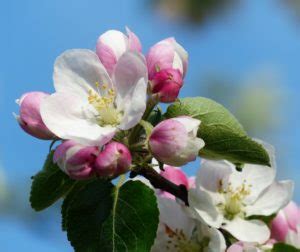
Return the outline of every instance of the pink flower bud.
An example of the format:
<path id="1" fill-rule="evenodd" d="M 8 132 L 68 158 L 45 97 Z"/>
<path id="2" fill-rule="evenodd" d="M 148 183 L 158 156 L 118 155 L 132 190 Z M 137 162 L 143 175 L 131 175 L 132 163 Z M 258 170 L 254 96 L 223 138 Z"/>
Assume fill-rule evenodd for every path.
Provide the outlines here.
<path id="1" fill-rule="evenodd" d="M 20 99 L 16 101 L 20 107 L 20 114 L 15 116 L 21 127 L 24 131 L 33 136 L 40 139 L 49 140 L 55 138 L 55 136 L 46 126 L 42 120 L 40 112 L 40 108 L 42 100 L 50 94 L 39 92 L 30 92 L 24 94 Z"/>
<path id="2" fill-rule="evenodd" d="M 96 52 L 103 65 L 104 65 L 109 74 L 112 75 L 115 66 L 118 60 L 122 55 L 124 53 L 129 50 L 141 52 L 141 44 L 138 37 L 126 27 L 127 35 L 119 31 L 115 30 L 110 30 L 101 35 L 98 39 L 96 47 Z"/>
<path id="3" fill-rule="evenodd" d="M 98 156 L 96 160 L 95 166 L 97 174 L 100 176 L 107 177 L 113 177 L 124 173 L 128 171 L 130 167 L 132 159 L 131 154 L 127 147 L 124 145 L 120 143 L 116 142 L 111 142 L 106 145 L 104 149 Z"/>
<path id="4" fill-rule="evenodd" d="M 180 90 L 183 84 L 183 82 L 182 75 L 178 69 L 174 69 L 170 68 L 172 69 L 164 69 L 159 71 L 154 74 L 152 79 L 150 83 L 151 83 L 151 90 L 152 94 L 157 96 L 158 100 L 165 103 L 174 102 L 178 96 Z"/>
<path id="5" fill-rule="evenodd" d="M 147 61 L 148 71 L 150 80 L 153 79 L 156 72 L 161 70 L 168 69 L 178 69 L 183 77 L 184 77 L 187 69 L 188 57 L 187 53 L 182 46 L 178 44 L 174 38 L 169 38 L 159 42 L 152 47 L 150 49 L 146 57 Z"/>
<path id="6" fill-rule="evenodd" d="M 199 150 L 204 146 L 204 141 L 200 138 L 197 137 L 197 132 L 200 124 L 200 120 L 194 119 L 190 117 L 179 117 L 165 120 L 158 124 L 153 130 L 150 136 L 149 141 L 149 146 L 152 153 L 155 158 L 160 161 L 166 164 L 176 166 L 181 166 L 191 161 L 195 160 L 198 155 Z"/>
<path id="7" fill-rule="evenodd" d="M 54 153 L 53 161 L 58 164 L 62 171 L 69 175 L 71 178 L 79 180 L 91 178 L 94 174 L 94 166 L 96 158 L 99 153 L 98 147 L 92 146 L 85 146 L 77 143 L 71 140 L 65 141 L 57 147 Z"/>
<path id="8" fill-rule="evenodd" d="M 273 220 L 271 224 L 271 237 L 278 241 L 285 241 L 287 235 L 290 230 L 297 232 L 297 225 L 300 224 L 300 210 L 298 206 L 294 202 L 290 202 L 284 209 L 280 210 L 276 217 Z"/>

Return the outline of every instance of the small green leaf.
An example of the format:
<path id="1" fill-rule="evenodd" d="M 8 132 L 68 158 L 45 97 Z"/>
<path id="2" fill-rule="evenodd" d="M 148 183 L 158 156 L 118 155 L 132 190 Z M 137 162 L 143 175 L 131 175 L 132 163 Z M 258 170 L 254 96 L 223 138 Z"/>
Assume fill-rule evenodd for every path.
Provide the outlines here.
<path id="1" fill-rule="evenodd" d="M 209 99 L 201 97 L 197 97 L 193 98 L 183 98 L 169 106 L 165 115 L 168 118 L 172 118 L 178 116 L 187 115 L 202 121 L 197 135 L 205 141 L 205 147 L 200 151 L 199 155 L 208 159 L 226 159 L 234 163 L 250 163 L 266 165 L 270 165 L 270 160 L 268 154 L 262 145 L 249 138 L 243 128 L 231 113 L 221 105 Z"/>
<path id="2" fill-rule="evenodd" d="M 49 153 L 49 154 L 45 162 L 43 169 L 33 177 L 33 179 L 30 196 L 30 202 L 33 209 L 37 211 L 40 211 L 48 207 L 54 203 L 63 196 L 70 190 L 73 185 L 75 181 L 70 179 L 66 174 L 61 171 L 57 165 L 53 163 L 53 151 Z"/>
<path id="3" fill-rule="evenodd" d="M 151 112 L 148 118 L 147 117 L 147 121 L 151 123 L 154 127 L 155 126 L 164 119 L 163 118 L 163 117 L 161 108 L 158 105 L 157 108 L 152 111 Z"/>
<path id="4" fill-rule="evenodd" d="M 274 245 L 272 251 L 273 252 L 300 252 L 300 249 L 298 249 L 290 245 L 282 243 L 277 243 L 275 244 Z"/>
<path id="5" fill-rule="evenodd" d="M 159 214 L 156 202 L 156 198 L 154 191 L 139 181 L 130 181 L 120 186 L 113 186 L 110 182 L 97 180 L 91 182 L 84 187 L 74 193 L 70 193 L 64 201 L 67 201 L 64 212 L 64 217 L 68 219 L 65 223 L 67 228 L 68 238 L 76 251 L 81 252 L 93 252 L 101 251 L 105 252 L 118 251 L 131 251 L 135 252 L 146 251 L 150 251 L 156 235 Z"/>

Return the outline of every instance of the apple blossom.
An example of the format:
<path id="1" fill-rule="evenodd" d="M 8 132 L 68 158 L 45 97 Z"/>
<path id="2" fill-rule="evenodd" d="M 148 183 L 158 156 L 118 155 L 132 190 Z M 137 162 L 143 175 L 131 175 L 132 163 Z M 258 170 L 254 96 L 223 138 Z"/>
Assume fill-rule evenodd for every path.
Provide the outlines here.
<path id="1" fill-rule="evenodd" d="M 96 47 L 96 52 L 107 71 L 111 75 L 112 75 L 116 64 L 120 57 L 127 51 L 136 51 L 141 52 L 141 44 L 137 36 L 126 27 L 127 36 L 123 33 L 119 31 L 115 30 L 110 30 L 101 35 L 98 39 Z"/>
<path id="2" fill-rule="evenodd" d="M 272 238 L 278 241 L 285 241 L 287 235 L 289 231 L 292 231 L 297 232 L 297 227 L 300 223 L 300 210 L 296 203 L 294 202 L 290 202 L 285 208 L 279 211 L 277 215 L 272 221 L 271 226 L 271 230 Z"/>
<path id="3" fill-rule="evenodd" d="M 80 180 L 85 179 L 91 178 L 94 174 L 94 165 L 96 158 L 99 153 L 98 147 L 92 146 L 86 146 L 79 144 L 71 140 L 67 140 L 69 141 L 65 141 L 57 147 L 54 153 L 53 159 L 54 163 L 57 163 L 61 170 L 68 174 L 71 178 Z"/>
<path id="4" fill-rule="evenodd" d="M 185 164 L 191 161 L 195 160 L 198 155 L 199 150 L 204 146 L 204 141 L 200 138 L 197 137 L 197 132 L 200 124 L 200 120 L 185 116 L 186 117 L 178 117 L 170 119 L 165 120 L 159 123 L 153 130 L 150 136 L 149 141 L 149 146 L 152 153 L 155 158 L 160 161 L 164 163 L 169 165 L 180 166 Z"/>
<path id="5" fill-rule="evenodd" d="M 111 142 L 107 144 L 98 156 L 95 163 L 95 169 L 98 175 L 100 176 L 109 177 L 113 177 L 124 173 L 128 171 L 130 167 L 132 159 L 130 152 L 126 146 L 120 143 L 116 142 Z"/>
<path id="6" fill-rule="evenodd" d="M 186 51 L 178 44 L 174 38 L 169 38 L 159 42 L 152 47 L 146 57 L 149 75 L 151 93 L 156 96 L 159 101 L 167 103 L 175 101 L 183 84 L 183 79 L 185 75 L 187 69 L 188 55 Z"/>
<path id="7" fill-rule="evenodd" d="M 196 188 L 189 191 L 189 200 L 191 212 L 195 218 L 202 220 L 212 227 L 224 229 L 240 241 L 247 242 L 254 242 L 262 244 L 268 240 L 270 236 L 270 231 L 265 223 L 257 219 L 248 219 L 252 216 L 268 216 L 275 213 L 287 205 L 291 198 L 293 187 L 292 181 L 282 181 L 278 182 L 274 181 L 276 172 L 274 168 L 258 165 L 246 164 L 241 172 L 237 171 L 233 165 L 226 161 L 213 161 L 203 160 L 201 168 L 198 173 L 196 181 Z M 269 156 L 274 157 L 273 152 Z"/>
<path id="8" fill-rule="evenodd" d="M 160 220 L 156 238 L 153 246 L 151 252 L 169 251 L 176 252 L 194 252 L 203 251 L 214 252 L 216 251 L 221 252 L 225 251 L 226 247 L 225 240 L 221 232 L 214 228 L 208 226 L 190 217 L 183 208 L 186 208 L 172 199 L 162 197 L 158 197 L 158 204 L 160 212 L 159 220 Z"/>
<path id="9" fill-rule="evenodd" d="M 146 108 L 147 70 L 143 56 L 135 52 L 125 52 L 119 59 L 116 65 L 112 78 L 110 78 L 106 70 L 100 61 L 97 55 L 92 51 L 84 49 L 74 49 L 65 52 L 57 58 L 54 68 L 54 85 L 57 92 L 44 99 L 41 105 L 41 112 L 42 118 L 47 127 L 59 137 L 63 139 L 69 139 L 84 144 L 101 146 L 111 140 L 117 130 L 128 130 L 137 124 L 140 120 Z"/>
<path id="10" fill-rule="evenodd" d="M 15 116 L 19 124 L 24 131 L 33 136 L 37 138 L 47 140 L 54 139 L 55 135 L 47 128 L 42 119 L 40 112 L 40 108 L 42 100 L 49 96 L 49 94 L 42 92 L 31 92 L 23 94 L 20 99 L 16 100 L 17 103 L 20 107 L 20 114 Z"/>

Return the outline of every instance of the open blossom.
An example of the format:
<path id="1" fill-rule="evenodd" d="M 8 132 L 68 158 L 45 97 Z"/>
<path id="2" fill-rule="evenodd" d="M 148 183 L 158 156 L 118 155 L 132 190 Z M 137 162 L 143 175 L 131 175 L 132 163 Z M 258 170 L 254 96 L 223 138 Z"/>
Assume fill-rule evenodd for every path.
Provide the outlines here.
<path id="1" fill-rule="evenodd" d="M 109 74 L 112 75 L 116 64 L 119 59 L 125 52 L 130 51 L 136 51 L 141 52 L 142 47 L 140 42 L 137 36 L 126 27 L 127 35 L 119 31 L 115 30 L 110 30 L 101 35 L 98 39 L 96 47 L 96 52 Z"/>
<path id="2" fill-rule="evenodd" d="M 184 185 L 187 189 L 188 191 L 191 187 L 192 189 L 195 185 L 195 177 L 188 177 L 180 168 L 167 165 L 164 165 L 164 171 L 162 171 L 161 170 L 160 175 L 177 185 Z M 163 191 L 162 191 L 158 194 L 162 197 L 166 197 L 171 199 L 175 199 L 175 196 L 167 192 Z"/>
<path id="3" fill-rule="evenodd" d="M 46 126 L 60 138 L 73 140 L 83 144 L 102 146 L 110 140 L 111 140 L 117 130 L 128 130 L 137 124 L 140 120 L 146 108 L 147 86 L 147 69 L 143 56 L 135 52 L 125 52 L 119 59 L 116 65 L 112 78 L 108 74 L 105 68 L 98 58 L 97 54 L 92 51 L 84 49 L 74 49 L 65 52 L 57 58 L 54 68 L 54 85 L 57 92 L 44 99 L 41 105 L 41 112 L 42 118 Z"/>
<path id="4" fill-rule="evenodd" d="M 200 251 L 215 252 L 223 252 L 226 248 L 225 240 L 221 232 L 214 228 L 208 226 L 192 218 L 187 214 L 182 205 L 178 203 L 173 199 L 162 197 L 158 197 L 158 204 L 160 212 L 160 216 L 159 218 L 160 222 L 158 227 L 157 234 L 154 244 L 150 252 L 159 252 L 163 251 L 178 252 L 196 252 Z"/>
<path id="5" fill-rule="evenodd" d="M 159 42 L 152 47 L 146 57 L 149 75 L 150 83 L 151 93 L 157 97 L 159 101 L 167 103 L 175 101 L 178 96 L 180 90 L 183 85 L 183 79 L 185 75 L 187 69 L 188 55 L 186 51 L 178 44 L 174 38 L 169 38 Z"/>
<path id="6" fill-rule="evenodd" d="M 20 108 L 20 114 L 15 116 L 21 127 L 24 131 L 31 135 L 40 139 L 49 140 L 54 139 L 55 135 L 48 129 L 41 118 L 40 109 L 41 104 L 42 100 L 49 96 L 49 94 L 42 92 L 30 92 L 24 94 L 21 98 L 16 101 Z"/>
<path id="7" fill-rule="evenodd" d="M 279 211 L 276 217 L 272 220 L 271 227 L 272 238 L 278 241 L 285 241 L 286 238 L 289 231 L 297 232 L 297 227 L 300 223 L 300 210 L 296 203 L 294 202 L 290 202 L 285 208 Z"/>
<path id="8" fill-rule="evenodd" d="M 77 143 L 71 140 L 67 140 L 69 141 L 65 141 L 56 148 L 53 159 L 54 163 L 57 163 L 61 170 L 68 174 L 71 178 L 76 179 L 86 179 L 91 178 L 94 174 L 94 165 L 96 158 L 99 153 L 98 147 L 92 146 L 85 146 Z"/>
<path id="9" fill-rule="evenodd" d="M 197 132 L 201 121 L 190 117 L 179 117 L 165 120 L 158 124 L 153 130 L 150 136 L 149 141 L 149 146 L 152 153 L 155 158 L 160 161 L 166 164 L 176 166 L 181 166 L 191 161 L 195 160 L 198 155 L 199 150 L 204 147 L 204 141 L 200 138 L 197 137 Z"/>
<path id="10" fill-rule="evenodd" d="M 132 159 L 130 152 L 126 146 L 120 143 L 116 142 L 109 142 L 104 148 L 98 156 L 95 163 L 95 169 L 98 175 L 100 176 L 109 177 L 113 177 L 124 173 L 128 171 L 130 167 Z"/>
<path id="11" fill-rule="evenodd" d="M 270 236 L 270 231 L 265 223 L 257 219 L 250 219 L 247 217 L 256 216 L 268 216 L 275 213 L 287 205 L 291 198 L 294 184 L 290 181 L 282 181 L 278 182 L 274 181 L 276 172 L 274 168 L 257 165 L 246 164 L 241 172 L 237 171 L 233 165 L 226 161 L 212 161 L 204 160 L 196 180 L 196 189 L 189 190 L 189 202 L 191 207 L 191 211 L 194 216 L 204 221 L 210 226 L 226 230 L 239 240 L 245 242 L 254 242 L 262 244 L 268 240 Z"/>

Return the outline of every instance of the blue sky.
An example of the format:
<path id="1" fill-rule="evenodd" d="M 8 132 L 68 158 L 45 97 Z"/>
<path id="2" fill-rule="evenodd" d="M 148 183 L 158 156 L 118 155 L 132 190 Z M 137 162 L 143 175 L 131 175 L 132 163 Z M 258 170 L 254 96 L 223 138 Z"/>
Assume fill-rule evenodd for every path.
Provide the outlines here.
<path id="1" fill-rule="evenodd" d="M 289 9 L 285 8 L 277 1 L 246 0 L 234 7 L 225 15 L 210 20 L 203 26 L 190 26 L 168 21 L 151 8 L 149 1 L 133 0 L 129 1 L 121 0 L 100 1 L 92 0 L 81 1 L 77 0 L 68 0 L 64 1 L 28 0 L 21 1 L 11 0 L 1 2 L 0 26 L 1 30 L 0 91 L 0 140 L 0 164 L 4 169 L 8 184 L 13 188 L 22 186 L 22 194 L 26 198 L 29 192 L 30 176 L 40 169 L 48 149 L 48 143 L 31 138 L 20 130 L 11 113 L 19 110 L 14 101 L 25 92 L 36 90 L 53 92 L 52 79 L 53 63 L 56 57 L 66 49 L 75 48 L 94 48 L 98 36 L 108 29 L 124 30 L 125 25 L 129 26 L 140 38 L 143 44 L 144 53 L 154 43 L 166 37 L 173 36 L 186 48 L 190 55 L 189 70 L 181 96 L 190 96 L 201 95 L 201 77 L 210 72 L 218 72 L 241 80 L 250 73 L 264 67 L 275 69 L 282 82 L 279 92 L 284 94 L 286 100 L 280 105 L 283 127 L 273 135 L 266 135 L 266 139 L 276 145 L 281 179 L 291 177 L 298 183 L 299 175 L 297 170 L 299 161 L 299 107 L 300 75 L 299 71 L 300 51 L 300 37 L 299 22 Z M 29 251 L 71 251 L 64 234 L 59 230 L 59 213 L 50 215 L 39 213 L 41 217 L 35 225 L 30 225 L 28 220 L 24 221 L 21 217 L 2 215 L 0 211 L 0 242 L 4 248 L 0 251 L 19 251 L 21 245 Z M 39 233 L 44 217 L 54 218 L 53 224 L 47 224 L 46 231 Z M 300 186 L 297 187 L 295 199 L 300 203 Z M 31 212 L 26 199 L 23 199 L 26 211 Z M 194 171 L 198 164 L 194 164 L 194 168 L 188 169 Z"/>

